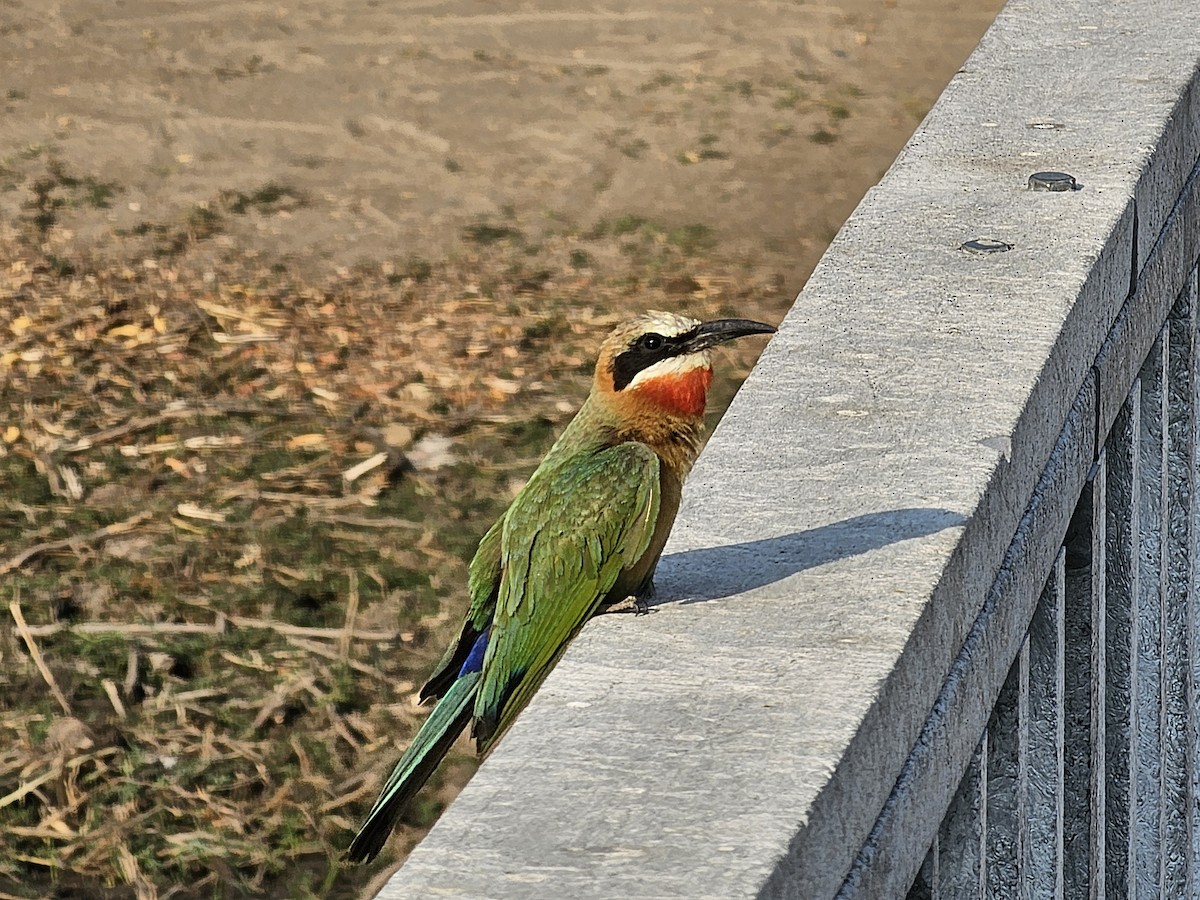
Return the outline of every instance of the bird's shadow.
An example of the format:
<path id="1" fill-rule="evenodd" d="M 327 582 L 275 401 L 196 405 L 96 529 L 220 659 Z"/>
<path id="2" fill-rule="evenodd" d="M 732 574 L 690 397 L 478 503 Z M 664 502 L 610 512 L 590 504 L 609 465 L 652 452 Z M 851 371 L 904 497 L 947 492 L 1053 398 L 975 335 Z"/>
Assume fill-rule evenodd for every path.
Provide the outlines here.
<path id="1" fill-rule="evenodd" d="M 775 537 L 715 547 L 683 551 L 663 557 L 658 570 L 657 589 L 646 605 L 650 608 L 669 602 L 688 604 L 718 600 L 768 585 L 800 572 L 837 560 L 854 556 L 898 542 L 928 536 L 965 523 L 966 519 L 960 514 L 938 508 L 903 508 L 853 517 L 842 521 Z"/>

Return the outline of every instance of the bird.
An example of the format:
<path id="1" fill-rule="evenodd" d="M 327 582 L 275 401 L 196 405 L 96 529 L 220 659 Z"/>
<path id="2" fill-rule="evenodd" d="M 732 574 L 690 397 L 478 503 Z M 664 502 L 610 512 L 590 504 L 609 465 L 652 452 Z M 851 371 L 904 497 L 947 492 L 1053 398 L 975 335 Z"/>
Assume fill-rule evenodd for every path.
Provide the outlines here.
<path id="1" fill-rule="evenodd" d="M 651 311 L 620 323 L 601 344 L 589 396 L 510 505 L 483 537 L 468 568 L 469 609 L 458 634 L 419 693 L 421 703 L 437 702 L 388 778 L 346 854 L 351 862 L 369 862 L 382 850 L 409 801 L 433 773 L 468 722 L 479 754 L 487 753 L 525 705 L 588 619 L 602 610 L 643 603 L 652 592 L 654 572 L 679 508 L 683 484 L 701 448 L 706 400 L 713 376 L 710 348 L 743 336 L 774 333 L 774 326 L 748 319 L 726 318 L 703 322 L 673 313 Z"/>

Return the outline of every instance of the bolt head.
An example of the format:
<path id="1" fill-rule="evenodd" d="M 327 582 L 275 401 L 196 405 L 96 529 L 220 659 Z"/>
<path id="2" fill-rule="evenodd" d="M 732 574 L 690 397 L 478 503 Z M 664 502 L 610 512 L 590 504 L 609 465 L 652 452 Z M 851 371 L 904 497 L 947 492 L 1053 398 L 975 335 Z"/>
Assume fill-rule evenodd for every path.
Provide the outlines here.
<path id="1" fill-rule="evenodd" d="M 1029 189 L 1037 191 L 1063 192 L 1077 190 L 1077 184 L 1074 177 L 1064 172 L 1046 171 L 1035 173 L 1029 176 L 1028 183 Z"/>
<path id="2" fill-rule="evenodd" d="M 977 238 L 965 242 L 958 249 L 973 253 L 982 254 L 988 254 L 1004 252 L 1012 249 L 1014 245 L 1000 240 L 989 238 Z"/>

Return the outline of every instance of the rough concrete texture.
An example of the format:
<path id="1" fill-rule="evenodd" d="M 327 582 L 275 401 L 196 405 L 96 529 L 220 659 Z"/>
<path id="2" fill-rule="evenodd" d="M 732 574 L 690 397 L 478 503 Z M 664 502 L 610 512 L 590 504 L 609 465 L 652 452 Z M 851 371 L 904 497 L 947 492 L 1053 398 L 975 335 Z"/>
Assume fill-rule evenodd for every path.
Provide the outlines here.
<path id="1" fill-rule="evenodd" d="M 658 580 L 660 602 L 649 617 L 604 617 L 587 628 L 499 748 L 387 888 L 382 897 L 830 897 L 837 894 L 879 815 L 982 608 L 1056 442 L 1075 471 L 1095 452 L 1095 359 L 1129 292 L 1136 259 L 1145 260 L 1197 159 L 1195 79 L 1200 43 L 1192 2 L 1130 2 L 1113 7 L 1035 0 L 1008 6 L 882 183 L 872 190 L 831 247 L 710 443 L 695 472 Z M 859 869 L 843 896 L 903 896 L 946 805 L 909 793 L 903 815 L 874 837 L 876 856 L 895 868 L 881 874 Z M 978 736 L 942 729 L 925 751 L 926 775 L 952 793 Z M 984 719 L 1012 656 L 962 684 L 957 707 Z M 1029 192 L 1027 175 L 1044 168 L 1069 171 L 1083 187 L 1072 193 Z M 985 257 L 957 249 L 978 236 L 1003 240 L 1014 249 Z M 1046 482 L 1065 495 L 1083 480 L 1077 472 Z M 1054 557 L 1038 552 L 1034 597 Z"/>

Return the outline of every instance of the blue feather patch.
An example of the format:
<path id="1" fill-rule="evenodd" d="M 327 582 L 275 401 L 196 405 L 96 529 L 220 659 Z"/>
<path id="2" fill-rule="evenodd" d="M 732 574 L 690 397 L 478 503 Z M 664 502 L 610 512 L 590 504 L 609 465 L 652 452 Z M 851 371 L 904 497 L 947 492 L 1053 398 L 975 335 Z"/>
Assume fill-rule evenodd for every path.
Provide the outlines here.
<path id="1" fill-rule="evenodd" d="M 464 662 L 458 674 L 459 678 L 469 673 L 481 671 L 484 657 L 490 633 L 490 625 L 477 638 L 468 656 Z"/>

